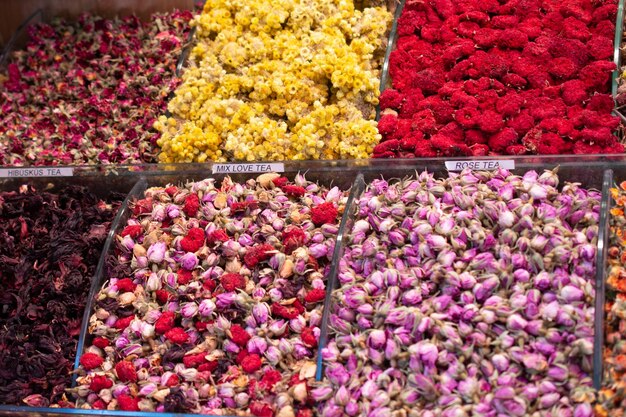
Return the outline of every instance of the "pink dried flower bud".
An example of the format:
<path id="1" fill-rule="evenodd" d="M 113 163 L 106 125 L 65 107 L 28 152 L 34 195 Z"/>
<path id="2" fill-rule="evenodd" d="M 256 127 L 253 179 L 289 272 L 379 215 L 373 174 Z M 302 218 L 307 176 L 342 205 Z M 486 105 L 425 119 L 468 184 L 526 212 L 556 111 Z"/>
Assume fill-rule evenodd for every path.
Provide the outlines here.
<path id="1" fill-rule="evenodd" d="M 153 292 L 158 290 L 162 288 L 162 282 L 160 277 L 155 273 L 151 273 L 149 276 L 145 287 L 146 291 L 150 291 Z"/>
<path id="2" fill-rule="evenodd" d="M 195 316 L 198 312 L 199 308 L 197 304 L 193 302 L 182 303 L 180 312 L 183 317 L 186 318 L 191 318 Z"/>
<path id="3" fill-rule="evenodd" d="M 166 243 L 162 242 L 156 242 L 150 246 L 147 252 L 147 257 L 150 262 L 156 263 L 160 263 L 164 260 L 165 254 L 167 247 Z"/>
<path id="4" fill-rule="evenodd" d="M 254 336 L 248 341 L 247 346 L 247 350 L 251 353 L 256 353 L 261 355 L 264 354 L 268 347 L 267 341 L 263 338 L 262 337 Z"/>
<path id="5" fill-rule="evenodd" d="M 197 308 L 197 312 L 203 317 L 210 317 L 214 312 L 216 308 L 216 304 L 210 299 L 205 299 L 200 302 L 200 303 Z"/>

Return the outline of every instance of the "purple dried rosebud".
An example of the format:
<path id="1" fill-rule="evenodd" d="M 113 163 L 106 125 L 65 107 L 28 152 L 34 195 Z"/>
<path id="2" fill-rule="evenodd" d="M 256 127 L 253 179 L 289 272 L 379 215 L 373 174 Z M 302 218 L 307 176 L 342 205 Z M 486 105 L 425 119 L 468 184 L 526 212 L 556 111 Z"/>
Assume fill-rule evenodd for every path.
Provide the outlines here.
<path id="1" fill-rule="evenodd" d="M 335 363 L 336 364 L 329 364 L 326 369 L 325 374 L 332 384 L 339 386 L 345 385 L 350 379 L 350 375 L 343 366 L 343 365 Z"/>
<path id="2" fill-rule="evenodd" d="M 227 352 L 234 353 L 238 353 L 240 350 L 239 346 L 229 339 L 225 339 L 223 343 L 223 350 Z"/>
<path id="3" fill-rule="evenodd" d="M 162 288 L 162 281 L 160 277 L 155 273 L 151 273 L 146 283 L 145 289 L 148 291 L 156 291 Z"/>
<path id="4" fill-rule="evenodd" d="M 189 270 L 193 270 L 198 264 L 198 259 L 196 255 L 194 253 L 188 252 L 180 258 L 180 263 L 183 269 Z"/>
<path id="5" fill-rule="evenodd" d="M 412 289 L 410 290 L 405 292 L 402 297 L 403 304 L 407 306 L 415 305 L 419 304 L 422 300 L 421 290 L 417 289 Z"/>
<path id="6" fill-rule="evenodd" d="M 310 393 L 313 400 L 319 402 L 327 400 L 332 397 L 334 392 L 333 388 L 327 386 L 324 386 L 313 389 Z"/>
<path id="7" fill-rule="evenodd" d="M 345 386 L 341 386 L 337 391 L 334 397 L 335 403 L 340 406 L 346 406 L 350 400 L 350 394 L 348 390 Z"/>
<path id="8" fill-rule="evenodd" d="M 281 335 L 286 331 L 288 324 L 286 321 L 282 320 L 274 320 L 268 327 L 268 331 L 274 335 L 276 336 L 280 336 Z"/>
<path id="9" fill-rule="evenodd" d="M 507 329 L 514 331 L 524 330 L 528 324 L 529 323 L 518 314 L 514 313 L 507 318 Z"/>
<path id="10" fill-rule="evenodd" d="M 236 298 L 236 294 L 233 292 L 228 292 L 226 293 L 218 294 L 216 298 L 216 305 L 219 310 L 222 310 L 227 308 L 233 304 L 235 302 Z"/>
<path id="11" fill-rule="evenodd" d="M 563 367 L 559 366 L 551 366 L 548 370 L 547 375 L 551 378 L 557 381 L 565 381 L 568 377 L 569 373 L 567 369 Z"/>
<path id="12" fill-rule="evenodd" d="M 576 405 L 576 406 L 574 410 L 573 417 L 591 417 L 594 415 L 591 404 L 587 403 L 583 403 Z"/>
<path id="13" fill-rule="evenodd" d="M 186 302 L 188 303 L 183 303 L 181 306 L 181 315 L 185 318 L 191 318 L 195 316 L 198 312 L 199 309 L 197 304 L 194 302 Z"/>
<path id="14" fill-rule="evenodd" d="M 503 400 L 508 399 L 512 399 L 514 398 L 516 394 L 514 388 L 509 386 L 505 386 L 505 387 L 498 388 L 494 393 L 495 398 Z"/>
<path id="15" fill-rule="evenodd" d="M 387 339 L 384 331 L 376 329 L 371 331 L 367 339 L 367 343 L 370 348 L 377 349 L 382 349 L 385 345 Z"/>
<path id="16" fill-rule="evenodd" d="M 262 324 L 267 323 L 270 312 L 270 310 L 269 306 L 265 303 L 258 303 L 253 306 L 252 310 L 252 314 L 258 324 Z"/>
<path id="17" fill-rule="evenodd" d="M 164 260 L 165 254 L 167 247 L 166 243 L 162 242 L 156 242 L 150 246 L 147 252 L 147 257 L 150 262 L 156 263 L 160 263 Z"/>
<path id="18" fill-rule="evenodd" d="M 267 360 L 268 360 L 270 364 L 275 365 L 282 359 L 282 354 L 280 350 L 277 347 L 273 346 L 269 346 L 265 352 L 265 356 Z"/>
<path id="19" fill-rule="evenodd" d="M 328 246 L 324 244 L 314 244 L 309 247 L 309 253 L 314 257 L 319 259 L 327 255 L 329 252 Z"/>
<path id="20" fill-rule="evenodd" d="M 428 247 L 433 249 L 436 250 L 441 250 L 446 247 L 447 243 L 445 237 L 437 235 L 428 235 L 425 240 L 428 245 Z"/>
<path id="21" fill-rule="evenodd" d="M 198 306 L 198 312 L 201 316 L 206 317 L 210 317 L 214 312 L 216 308 L 216 306 L 214 302 L 210 299 L 203 299 Z"/>
<path id="22" fill-rule="evenodd" d="M 305 318 L 302 316 L 298 316 L 295 318 L 290 320 L 289 322 L 289 326 L 292 331 L 297 333 L 301 333 L 303 329 L 307 326 L 307 322 Z"/>
<path id="23" fill-rule="evenodd" d="M 567 285 L 560 289 L 559 295 L 562 300 L 566 301 L 564 302 L 570 303 L 578 301 L 582 301 L 586 298 L 584 292 L 580 289 L 572 285 Z"/>
<path id="24" fill-rule="evenodd" d="M 548 363 L 544 357 L 540 354 L 528 353 L 523 356 L 522 361 L 525 367 L 534 371 L 541 372 L 548 368 Z"/>
<path id="25" fill-rule="evenodd" d="M 561 396 L 559 393 L 549 393 L 540 397 L 538 401 L 538 405 L 540 409 L 547 409 L 551 407 L 558 402 Z"/>

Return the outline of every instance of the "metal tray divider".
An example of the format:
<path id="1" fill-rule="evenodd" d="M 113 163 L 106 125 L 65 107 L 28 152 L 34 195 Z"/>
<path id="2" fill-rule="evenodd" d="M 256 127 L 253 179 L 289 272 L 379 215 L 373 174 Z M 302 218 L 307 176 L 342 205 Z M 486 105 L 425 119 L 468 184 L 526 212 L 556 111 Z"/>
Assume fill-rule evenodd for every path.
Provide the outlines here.
<path id="1" fill-rule="evenodd" d="M 619 0 L 618 5 L 617 15 L 615 28 L 614 45 L 614 55 L 613 60 L 616 65 L 616 69 L 612 75 L 612 94 L 615 99 L 619 85 L 618 80 L 621 72 L 621 68 L 620 70 L 622 60 L 621 53 L 621 45 L 623 37 L 624 13 L 624 0 Z"/>
<path id="2" fill-rule="evenodd" d="M 606 267 L 608 248 L 610 244 L 610 232 L 609 228 L 610 216 L 609 211 L 612 205 L 610 189 L 613 185 L 613 170 L 606 170 L 604 175 L 600 213 L 596 260 L 596 278 L 595 287 L 596 291 L 595 300 L 594 339 L 593 362 L 593 387 L 600 390 L 603 378 L 603 370 L 604 332 L 604 309 L 606 289 L 606 275 L 607 271 Z"/>
<path id="3" fill-rule="evenodd" d="M 76 371 L 80 365 L 79 360 L 85 347 L 85 343 L 88 336 L 88 332 L 89 322 L 97 293 L 102 285 L 103 276 L 105 271 L 107 257 L 112 249 L 114 249 L 116 236 L 123 227 L 129 216 L 130 212 L 129 204 L 134 197 L 144 192 L 146 188 L 146 179 L 140 178 L 127 195 L 113 221 L 104 246 L 102 250 L 95 274 L 92 281 L 87 301 L 83 315 L 80 333 L 77 348 L 77 352 L 74 364 L 74 374 L 72 378 L 72 387 L 76 386 L 76 380 L 77 376 Z"/>
<path id="4" fill-rule="evenodd" d="M 346 231 L 353 221 L 357 211 L 356 201 L 361 195 L 365 188 L 365 183 L 363 175 L 359 173 L 353 184 L 345 207 L 334 248 L 330 271 L 326 287 L 327 289 L 320 328 L 320 337 L 318 345 L 316 376 L 316 381 L 321 381 L 323 374 L 323 366 L 322 351 L 326 346 L 329 332 L 328 323 L 332 301 L 332 293 L 338 285 L 338 278 L 340 262 L 343 255 L 346 242 L 345 238 L 347 234 Z"/>

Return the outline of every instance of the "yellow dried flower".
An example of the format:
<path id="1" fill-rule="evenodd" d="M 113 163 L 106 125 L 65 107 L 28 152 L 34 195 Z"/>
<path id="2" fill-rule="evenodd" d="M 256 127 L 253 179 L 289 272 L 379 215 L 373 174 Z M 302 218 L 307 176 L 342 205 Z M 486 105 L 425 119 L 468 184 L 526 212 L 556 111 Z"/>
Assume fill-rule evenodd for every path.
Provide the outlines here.
<path id="1" fill-rule="evenodd" d="M 384 8 L 371 6 L 359 11 L 350 0 L 207 0 L 202 13 L 191 22 L 197 29 L 198 40 L 190 55 L 190 66 L 183 75 L 183 81 L 169 105 L 170 118 L 160 118 L 154 126 L 163 133 L 158 143 L 161 148 L 160 161 L 165 162 L 313 159 L 367 158 L 380 138 L 374 121 L 375 107 L 378 103 L 380 68 L 385 45 L 384 39 L 391 22 L 391 14 Z"/>

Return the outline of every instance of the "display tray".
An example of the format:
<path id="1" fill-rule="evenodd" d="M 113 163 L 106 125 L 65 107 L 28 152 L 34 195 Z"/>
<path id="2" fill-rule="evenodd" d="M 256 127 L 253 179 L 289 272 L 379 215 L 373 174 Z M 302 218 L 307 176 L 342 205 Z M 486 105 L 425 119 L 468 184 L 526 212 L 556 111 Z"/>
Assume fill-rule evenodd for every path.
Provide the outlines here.
<path id="1" fill-rule="evenodd" d="M 113 248 L 115 234 L 119 233 L 129 215 L 128 206 L 131 201 L 142 195 L 146 187 L 181 184 L 186 181 L 210 178 L 223 179 L 224 175 L 211 173 L 215 166 L 211 164 L 173 164 L 163 165 L 126 166 L 102 169 L 87 167 L 75 168 L 74 177 L 62 178 L 20 178 L 0 179 L 0 190 L 12 189 L 27 181 L 45 188 L 47 184 L 52 184 L 53 188 L 71 184 L 86 185 L 102 196 L 111 190 L 129 193 L 108 236 L 91 289 L 90 303 L 105 279 L 103 267 L 104 261 Z M 352 189 L 339 227 L 326 288 L 336 288 L 338 284 L 338 267 L 352 222 L 356 200 L 373 179 L 399 179 L 424 171 L 432 172 L 438 179 L 446 175 L 445 159 L 425 160 L 375 160 L 318 162 L 288 162 L 284 164 L 284 176 L 293 178 L 297 173 L 305 173 L 308 180 L 327 185 L 336 185 L 345 190 Z M 581 183 L 585 187 L 602 191 L 600 226 L 597 245 L 595 284 L 596 288 L 595 312 L 603 312 L 607 237 L 609 197 L 608 189 L 613 185 L 615 171 L 615 181 L 626 172 L 626 158 L 613 156 L 585 157 L 562 156 L 550 158 L 511 157 L 506 159 L 515 161 L 514 174 L 521 175 L 531 170 L 539 172 L 557 167 L 561 186 L 566 181 Z M 180 415 L 173 413 L 136 412 L 43 408 L 0 405 L 0 415 L 31 415 L 35 416 L 76 415 L 103 415 L 120 416 L 143 415 L 149 416 Z M 603 314 L 596 314 L 594 326 L 593 383 L 596 387 L 600 385 L 602 376 Z M 322 321 L 318 353 L 333 334 L 328 325 L 328 315 L 331 297 L 328 290 Z M 86 342 L 90 341 L 87 330 L 91 307 L 88 307 L 83 318 L 78 351 L 82 352 Z M 236 181 L 244 181 L 259 174 L 235 174 L 231 177 Z M 319 380 L 323 374 L 321 365 L 316 373 Z M 484 158 L 495 163 L 502 160 L 502 158 Z M 321 356 L 317 355 L 318 364 L 322 365 Z M 462 159 L 450 159 L 446 161 L 462 161 Z"/>

